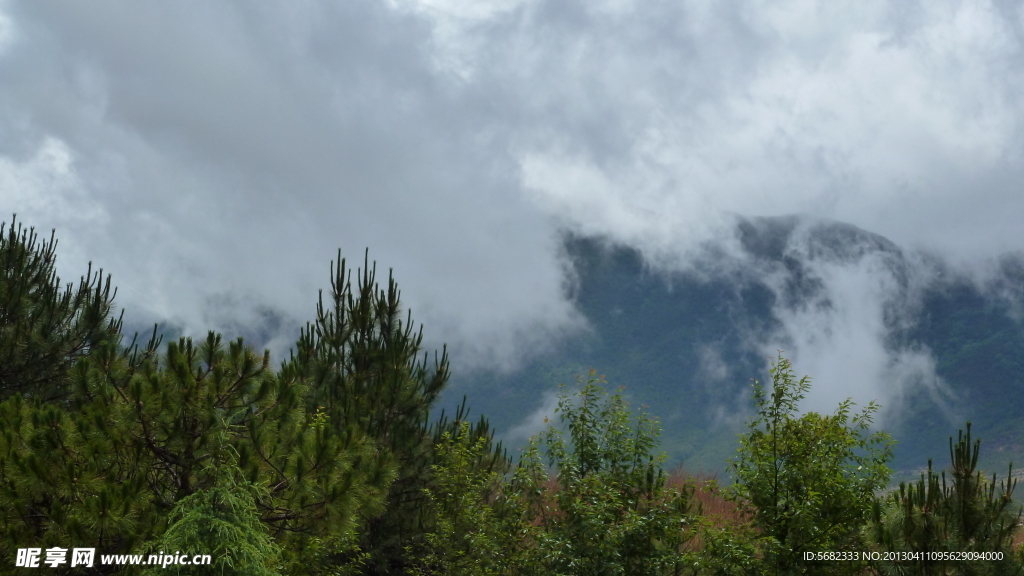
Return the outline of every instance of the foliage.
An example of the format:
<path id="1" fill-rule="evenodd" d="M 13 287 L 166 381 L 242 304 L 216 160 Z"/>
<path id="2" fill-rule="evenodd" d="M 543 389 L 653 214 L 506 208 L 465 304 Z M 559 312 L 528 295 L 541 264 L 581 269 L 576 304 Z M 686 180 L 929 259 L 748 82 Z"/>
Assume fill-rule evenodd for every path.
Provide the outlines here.
<path id="1" fill-rule="evenodd" d="M 261 521 L 284 550 L 283 566 L 313 572 L 341 573 L 364 564 L 369 573 L 397 573 L 406 562 L 403 549 L 420 540 L 432 521 L 423 490 L 431 485 L 435 443 L 467 416 L 464 402 L 451 421 L 445 416 L 430 422 L 432 406 L 448 379 L 447 356 L 435 357 L 432 367 L 420 353 L 423 331 L 413 332 L 411 316 L 402 322 L 398 290 L 392 278 L 384 291 L 375 283 L 375 269 L 358 270 L 359 283 L 353 288 L 343 260 L 332 271 L 331 304 L 318 303 L 316 322 L 302 330 L 294 354 L 276 373 L 239 340 L 225 347 L 213 332 L 201 345 L 184 338 L 168 344 L 162 355 L 155 334 L 146 348 L 119 345 L 120 321 L 110 321 L 106 332 L 54 357 L 47 338 L 61 333 L 48 322 L 62 322 L 60 330 L 95 325 L 109 313 L 110 291 L 91 276 L 78 291 L 57 298 L 52 266 L 56 241 L 36 246 L 34 234 L 19 230 L 3 245 L 7 266 L 0 297 L 7 297 L 9 311 L 0 321 L 0 347 L 13 355 L 0 371 L 23 362 L 17 386 L 45 390 L 38 383 L 51 380 L 66 400 L 60 405 L 46 405 L 41 397 L 16 394 L 0 405 L 0 533 L 0 546 L 88 541 L 113 554 L 132 551 L 165 533 L 168 512 L 195 494 L 224 495 L 208 463 L 229 448 L 246 485 L 260 490 L 254 502 Z M 469 431 L 490 448 L 477 462 L 481 468 L 507 470 L 508 462 L 483 417 Z M 42 336 L 31 332 L 29 322 L 43 321 Z M 41 305 L 26 296 L 45 296 Z"/>
<path id="2" fill-rule="evenodd" d="M 404 551 L 422 541 L 425 528 L 430 522 L 423 490 L 430 487 L 435 446 L 445 431 L 454 432 L 456 424 L 465 416 L 464 404 L 452 422 L 443 417 L 430 424 L 430 411 L 449 378 L 447 353 L 443 352 L 430 366 L 425 352 L 421 358 L 422 329 L 415 331 L 410 312 L 403 323 L 399 289 L 390 274 L 386 290 L 375 283 L 376 267 L 365 260 L 363 269 L 356 271 L 357 282 L 355 286 L 340 254 L 337 266 L 332 262 L 331 295 L 326 306 L 321 293 L 314 323 L 303 328 L 292 358 L 282 367 L 281 376 L 308 381 L 310 392 L 306 399 L 307 411 L 320 411 L 338 433 L 351 426 L 373 441 L 397 464 L 397 475 L 386 498 L 386 508 L 381 515 L 364 515 L 360 545 L 369 555 L 368 572 L 375 574 L 399 574 L 410 564 Z M 480 465 L 488 468 L 508 466 L 499 444 L 494 446 L 487 420 L 482 419 L 470 429 L 473 437 L 484 438 L 490 450 L 480 456 Z"/>
<path id="3" fill-rule="evenodd" d="M 11 546 L 88 542 L 109 553 L 127 553 L 165 532 L 167 515 L 182 500 L 201 491 L 217 496 L 222 478 L 211 465 L 227 450 L 235 455 L 245 483 L 266 488 L 256 502 L 259 517 L 287 553 L 284 562 L 295 569 L 301 566 L 303 552 L 316 538 L 342 541 L 353 538 L 359 515 L 376 512 L 393 474 L 390 462 L 357 429 L 335 430 L 304 410 L 305 385 L 299 380 L 277 377 L 269 370 L 267 354 L 259 358 L 239 340 L 225 348 L 214 333 L 198 347 L 188 338 L 167 344 L 165 355 L 156 355 L 157 342 L 152 340 L 139 359 L 109 342 L 78 362 L 72 372 L 72 406 L 66 408 L 16 396 L 0 405 L 0 541 Z"/>
<path id="4" fill-rule="evenodd" d="M 700 548 L 689 563 L 690 574 L 705 576 L 751 576 L 763 574 L 764 570 L 762 550 L 766 548 L 766 539 L 758 535 L 749 525 L 735 526 L 715 526 L 710 518 L 702 517 L 696 527 Z"/>
<path id="5" fill-rule="evenodd" d="M 251 487 L 240 481 L 241 471 L 231 464 L 221 468 L 220 481 L 209 488 L 202 489 L 176 502 L 169 516 L 170 525 L 158 540 L 148 543 L 144 549 L 147 554 L 186 552 L 191 555 L 199 553 L 212 555 L 211 565 L 189 566 L 174 565 L 148 568 L 144 576 L 155 576 L 159 574 L 181 574 L 239 576 L 274 576 L 282 551 L 266 531 L 266 526 L 261 523 Z"/>
<path id="6" fill-rule="evenodd" d="M 467 441 L 464 434 L 440 450 L 445 459 L 436 467 L 440 491 L 429 492 L 439 514 L 438 528 L 427 537 L 429 552 L 418 574 L 492 574 L 639 575 L 680 573 L 689 557 L 683 546 L 690 537 L 692 487 L 669 488 L 662 465 L 664 456 L 654 455 L 659 424 L 644 413 L 633 419 L 621 391 L 609 396 L 593 373 L 573 398 L 561 396 L 558 411 L 570 435 L 568 444 L 563 438 L 563 432 L 553 427 L 531 441 L 514 473 L 494 490 L 497 474 L 472 472 L 470 464 L 483 453 L 484 444 Z M 556 478 L 549 477 L 549 466 Z"/>
<path id="7" fill-rule="evenodd" d="M 789 361 L 781 356 L 771 365 L 772 387 L 770 398 L 755 380 L 753 395 L 758 415 L 749 423 L 749 432 L 741 437 L 738 455 L 731 462 L 736 478 L 734 494 L 750 513 L 756 526 L 770 542 L 763 552 L 767 570 L 775 574 L 804 573 L 837 573 L 833 563 L 803 563 L 803 552 L 855 550 L 857 532 L 871 508 L 874 492 L 886 486 L 890 472 L 886 464 L 892 459 L 892 443 L 887 434 L 879 432 L 869 434 L 868 429 L 877 406 L 873 403 L 851 418 L 851 400 L 843 401 L 832 415 L 823 416 L 813 412 L 798 416 L 798 404 L 810 388 L 810 379 L 805 377 L 797 381 Z M 854 563 L 846 563 L 844 569 L 854 570 Z"/>
<path id="8" fill-rule="evenodd" d="M 609 395 L 600 385 L 604 382 L 592 370 L 590 376 L 573 398 L 561 395 L 558 406 L 561 421 L 568 427 L 570 445 L 566 445 L 562 432 L 553 426 L 531 442 L 520 462 L 515 479 L 516 490 L 525 495 L 542 530 L 538 543 L 541 561 L 549 573 L 599 575 L 672 573 L 686 562 L 681 548 L 688 536 L 690 489 L 677 490 L 667 486 L 663 465 L 665 456 L 654 453 L 659 432 L 659 422 L 641 411 L 634 422 L 621 390 Z M 551 495 L 542 490 L 548 475 L 543 465 L 542 448 L 549 466 L 556 471 L 557 490 Z"/>
<path id="9" fill-rule="evenodd" d="M 29 393 L 48 399 L 62 398 L 66 392 L 67 372 L 74 360 L 85 355 L 102 340 L 119 333 L 121 321 L 109 318 L 115 291 L 111 291 L 110 276 L 103 280 L 102 270 L 93 273 L 91 264 L 76 288 L 70 283 L 64 288 L 55 270 L 57 241 L 53 231 L 48 241 L 39 242 L 34 228 L 25 229 L 13 218 L 9 228 L 0 222 L 0 401 L 16 393 Z"/>
<path id="10" fill-rule="evenodd" d="M 566 446 L 562 432 L 553 426 L 532 442 L 523 455 L 515 479 L 518 490 L 527 496 L 531 511 L 539 520 L 542 531 L 538 544 L 542 562 L 551 574 L 660 574 L 677 570 L 686 560 L 681 548 L 688 536 L 689 505 L 692 488 L 677 490 L 667 486 L 663 455 L 654 453 L 659 432 L 659 422 L 641 411 L 633 422 L 621 389 L 610 395 L 599 385 L 605 382 L 592 372 L 573 399 L 563 395 L 559 400 L 558 412 L 569 433 L 570 445 Z M 557 490 L 551 495 L 539 490 L 547 476 L 542 463 L 542 446 L 546 453 L 547 464 L 556 471 Z"/>
<path id="11" fill-rule="evenodd" d="M 525 574 L 532 571 L 530 541 L 538 531 L 530 524 L 524 500 L 515 497 L 509 498 L 509 491 L 502 486 L 503 479 L 496 470 L 480 467 L 479 462 L 491 452 L 486 437 L 474 436 L 468 423 L 462 422 L 456 437 L 449 431 L 444 432 L 437 448 L 437 463 L 433 466 L 436 487 L 425 489 L 425 494 L 437 514 L 433 530 L 425 535 L 424 552 L 408 573 L 415 575 L 440 574 L 455 576 L 492 576 Z"/>
<path id="12" fill-rule="evenodd" d="M 1024 573 L 1024 562 L 1015 557 L 1011 544 L 1014 534 L 1020 530 L 1021 507 L 1013 503 L 1012 495 L 1016 485 L 1010 465 L 1005 481 L 998 482 L 995 473 L 989 480 L 976 470 L 981 440 L 971 443 L 971 423 L 967 422 L 966 434 L 960 429 L 956 445 L 949 439 L 951 467 L 949 484 L 945 472 L 933 473 L 930 459 L 927 472 L 915 483 L 901 483 L 898 490 L 875 502 L 870 521 L 864 529 L 865 538 L 876 550 L 903 554 L 908 560 L 898 563 L 883 561 L 877 564 L 880 573 L 916 575 L 930 574 L 1007 575 Z M 1002 553 L 1002 560 L 943 561 L 940 554 L 951 553 Z"/>

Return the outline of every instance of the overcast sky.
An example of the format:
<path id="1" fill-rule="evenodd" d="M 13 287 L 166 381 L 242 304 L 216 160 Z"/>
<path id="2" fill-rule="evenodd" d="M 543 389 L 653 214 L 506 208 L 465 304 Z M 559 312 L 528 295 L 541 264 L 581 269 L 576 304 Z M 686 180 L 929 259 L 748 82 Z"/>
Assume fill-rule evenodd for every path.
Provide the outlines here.
<path id="1" fill-rule="evenodd" d="M 312 318 L 317 289 L 328 287 L 329 262 L 339 249 L 360 263 L 366 246 L 383 271 L 393 268 L 407 302 L 434 342 L 447 340 L 459 362 L 507 363 L 580 324 L 565 297 L 557 234 L 561 228 L 601 234 L 651 250 L 683 255 L 720 234 L 729 217 L 800 213 L 849 222 L 909 247 L 928 249 L 959 261 L 981 260 L 1024 247 L 1024 130 L 1024 10 L 1019 2 L 874 1 L 372 0 L 249 2 L 0 1 L 0 212 L 59 235 L 60 272 L 75 279 L 89 260 L 111 272 L 130 319 L 167 319 L 194 331 L 255 323 L 260 309 L 275 309 L 298 322 Z"/>

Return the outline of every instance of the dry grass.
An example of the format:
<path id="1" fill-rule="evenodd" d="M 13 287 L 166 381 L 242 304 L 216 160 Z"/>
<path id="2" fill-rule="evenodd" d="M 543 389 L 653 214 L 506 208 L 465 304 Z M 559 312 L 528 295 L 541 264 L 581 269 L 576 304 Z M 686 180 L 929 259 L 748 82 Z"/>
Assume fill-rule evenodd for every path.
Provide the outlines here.
<path id="1" fill-rule="evenodd" d="M 740 510 L 736 502 L 728 500 L 719 486 L 716 476 L 704 473 L 690 473 L 681 468 L 677 468 L 670 473 L 668 481 L 669 486 L 680 489 L 689 484 L 694 486 L 694 512 L 698 512 L 710 521 L 715 527 L 735 527 L 748 523 L 749 519 Z"/>
<path id="2" fill-rule="evenodd" d="M 682 491 L 685 487 L 692 486 L 694 490 L 691 510 L 711 521 L 714 527 L 738 527 L 749 522 L 735 502 L 726 499 L 722 489 L 718 485 L 716 476 L 703 473 L 691 473 L 679 468 L 670 473 L 667 480 L 667 487 Z M 556 478 L 552 476 L 543 483 L 543 502 L 554 510 L 555 506 L 555 496 L 561 490 Z M 532 525 L 538 525 L 542 519 L 538 516 L 533 519 Z"/>

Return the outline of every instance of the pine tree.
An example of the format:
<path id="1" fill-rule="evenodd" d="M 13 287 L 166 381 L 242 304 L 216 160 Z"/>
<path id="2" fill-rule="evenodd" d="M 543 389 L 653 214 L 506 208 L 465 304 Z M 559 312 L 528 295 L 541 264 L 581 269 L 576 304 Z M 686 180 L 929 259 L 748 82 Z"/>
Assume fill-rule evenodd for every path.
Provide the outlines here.
<path id="1" fill-rule="evenodd" d="M 317 573 L 316 556 L 352 549 L 359 517 L 379 513 L 394 472 L 388 455 L 380 452 L 356 427 L 341 428 L 329 425 L 325 415 L 305 411 L 305 383 L 276 376 L 269 368 L 269 355 L 258 356 L 239 340 L 225 346 L 213 332 L 201 345 L 184 338 L 167 344 L 165 354 L 156 354 L 156 338 L 142 351 L 121 350 L 112 342 L 103 344 L 73 367 L 70 408 L 16 395 L 0 405 L 0 546 L 46 546 L 80 542 L 112 554 L 136 552 L 167 529 L 167 517 L 179 503 L 198 493 L 224 495 L 223 477 L 211 463 L 230 450 L 246 484 L 261 488 L 255 502 L 258 518 L 285 552 L 282 561 L 286 572 Z"/>
<path id="2" fill-rule="evenodd" d="M 0 402 L 0 556 L 20 545 L 43 546 L 80 542 L 113 553 L 132 553 L 166 534 L 168 514 L 183 502 L 197 504 L 230 495 L 207 464 L 229 446 L 244 485 L 252 488 L 258 519 L 283 551 L 281 561 L 285 571 L 340 573 L 367 562 L 369 573 L 398 573 L 408 562 L 407 556 L 433 521 L 422 491 L 431 485 L 436 443 L 446 431 L 456 431 L 467 416 L 464 401 L 454 418 L 430 419 L 431 410 L 449 375 L 445 352 L 431 362 L 421 353 L 422 329 L 414 333 L 410 315 L 403 323 L 397 287 L 392 277 L 386 290 L 380 290 L 368 265 L 353 290 L 342 260 L 332 274 L 332 305 L 318 304 L 316 322 L 302 329 L 295 354 L 274 374 L 267 353 L 260 357 L 239 340 L 226 345 L 213 332 L 200 344 L 184 337 L 162 347 L 155 331 L 147 346 L 121 345 L 120 320 L 107 320 L 113 296 L 109 280 L 90 271 L 77 289 L 59 293 L 59 280 L 53 272 L 56 240 L 38 244 L 34 232 L 12 227 L 0 253 L 6 268 L 0 286 L 1 314 L 0 351 L 9 361 L 0 367 L 0 391 L 9 399 Z M 483 418 L 469 429 L 489 447 L 478 466 L 504 470 L 508 462 Z"/>
<path id="3" fill-rule="evenodd" d="M 455 433 L 466 414 L 464 403 L 452 422 L 443 416 L 431 424 L 430 413 L 450 374 L 445 350 L 431 362 L 425 351 L 421 357 L 422 327 L 415 331 L 410 311 L 403 322 L 400 293 L 391 273 L 385 290 L 376 281 L 376 265 L 369 262 L 367 251 L 362 269 L 356 271 L 357 283 L 353 286 L 351 273 L 339 251 L 337 263 L 331 263 L 331 294 L 326 306 L 321 292 L 314 324 L 308 324 L 301 332 L 292 357 L 282 368 L 282 376 L 307 381 L 311 391 L 307 399 L 307 411 L 321 411 L 335 427 L 355 426 L 397 462 L 397 476 L 388 493 L 386 510 L 379 516 L 364 518 L 360 545 L 370 556 L 368 571 L 372 574 L 401 574 L 410 563 L 406 553 L 420 544 L 430 520 L 423 491 L 431 485 L 434 447 L 445 431 Z M 482 419 L 470 429 L 473 436 L 487 438 L 488 454 L 481 458 L 481 466 L 508 466 L 499 445 L 493 445 L 487 421 Z"/>
<path id="4" fill-rule="evenodd" d="M 1012 496 L 1016 485 L 1010 465 L 1005 480 L 997 481 L 996 473 L 989 479 L 976 469 L 980 450 L 980 440 L 971 441 L 971 423 L 967 422 L 966 433 L 960 429 L 956 444 L 949 438 L 951 467 L 948 483 L 946 472 L 934 473 L 929 459 L 927 472 L 915 483 L 901 483 L 899 489 L 874 502 L 870 521 L 864 530 L 865 539 L 879 550 L 904 554 L 908 560 L 900 563 L 884 561 L 878 563 L 877 568 L 882 574 L 933 575 L 1003 575 L 1024 574 L 1024 563 L 1014 553 L 1011 542 L 1020 525 L 1021 507 L 1014 504 Z M 962 553 L 988 555 L 967 560 L 960 557 Z"/>
<path id="5" fill-rule="evenodd" d="M 76 288 L 70 283 L 63 287 L 55 269 L 57 241 L 54 230 L 48 240 L 40 241 L 34 228 L 25 229 L 14 216 L 8 228 L 6 223 L 0 223 L 0 401 L 15 393 L 30 393 L 45 399 L 54 399 L 66 396 L 67 372 L 74 360 L 87 354 L 102 340 L 120 332 L 121 320 L 110 318 L 115 290 L 111 290 L 110 275 L 104 280 L 102 270 L 93 272 L 91 263 Z"/>

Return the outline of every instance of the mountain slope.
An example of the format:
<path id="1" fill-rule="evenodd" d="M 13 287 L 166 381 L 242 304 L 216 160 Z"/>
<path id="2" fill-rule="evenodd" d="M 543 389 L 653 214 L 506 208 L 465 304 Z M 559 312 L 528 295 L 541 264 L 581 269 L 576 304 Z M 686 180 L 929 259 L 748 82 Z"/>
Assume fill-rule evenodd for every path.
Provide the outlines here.
<path id="1" fill-rule="evenodd" d="M 853 358 L 867 359 L 845 371 L 815 375 L 815 387 L 832 395 L 810 402 L 812 410 L 835 406 L 834 398 L 876 393 L 883 405 L 880 421 L 898 440 L 896 468 L 911 470 L 923 467 L 931 456 L 940 467 L 948 459 L 947 438 L 969 418 L 983 441 L 983 463 L 991 468 L 1024 454 L 1024 326 L 1013 302 L 1024 290 L 1021 257 L 1004 257 L 998 271 L 982 284 L 957 274 L 937 258 L 907 252 L 881 236 L 841 223 L 787 217 L 737 220 L 735 235 L 683 268 L 667 269 L 649 266 L 641 252 L 600 239 L 566 236 L 564 246 L 576 276 L 572 296 L 592 330 L 562 343 L 511 374 L 456 374 L 452 390 L 467 393 L 473 410 L 484 414 L 514 442 L 530 432 L 529 416 L 548 406 L 558 383 L 573 383 L 573 376 L 594 366 L 615 386 L 623 385 L 635 405 L 645 404 L 663 422 L 663 449 L 689 468 L 720 471 L 736 446 L 735 437 L 751 413 L 749 402 L 750 379 L 767 380 L 767 360 L 778 348 L 797 355 L 796 370 L 803 375 L 809 366 L 830 366 L 849 346 Z"/>

